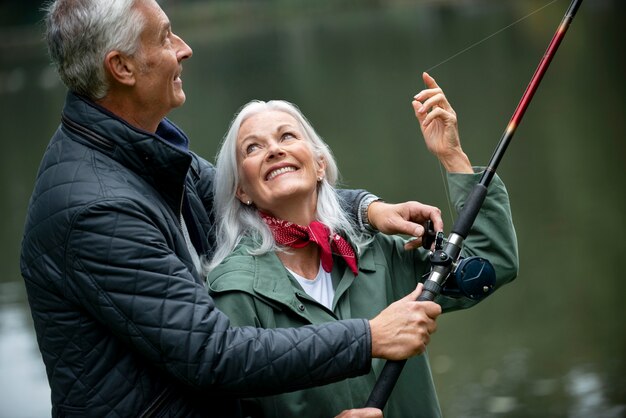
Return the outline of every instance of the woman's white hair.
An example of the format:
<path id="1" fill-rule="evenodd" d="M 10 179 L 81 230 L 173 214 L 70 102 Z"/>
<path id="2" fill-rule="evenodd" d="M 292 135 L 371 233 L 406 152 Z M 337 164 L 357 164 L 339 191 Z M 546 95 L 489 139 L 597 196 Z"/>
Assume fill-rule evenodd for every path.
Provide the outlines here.
<path id="1" fill-rule="evenodd" d="M 56 0 L 47 4 L 46 11 L 46 39 L 50 56 L 64 84 L 72 91 L 94 100 L 100 99 L 106 95 L 109 87 L 104 68 L 105 57 L 111 51 L 116 50 L 127 55 L 134 55 L 139 49 L 139 37 L 144 27 L 145 21 L 142 15 L 135 5 L 138 0 Z"/>
<path id="2" fill-rule="evenodd" d="M 248 117 L 268 111 L 282 111 L 294 117 L 299 124 L 316 157 L 325 161 L 326 166 L 324 179 L 318 184 L 318 193 L 316 213 L 317 220 L 328 226 L 331 231 L 343 234 L 356 248 L 357 252 L 370 241 L 371 237 L 361 234 L 342 208 L 335 188 L 339 175 L 336 162 L 330 149 L 295 105 L 286 101 L 276 100 L 266 102 L 254 100 L 242 107 L 231 123 L 229 129 L 224 138 L 217 156 L 214 183 L 214 210 L 216 221 L 216 251 L 210 261 L 204 260 L 204 269 L 207 274 L 233 251 L 243 236 L 251 236 L 259 245 L 252 254 L 262 254 L 272 251 L 284 251 L 275 242 L 273 235 L 254 207 L 243 204 L 235 195 L 240 181 L 237 160 L 237 139 L 241 125 Z"/>

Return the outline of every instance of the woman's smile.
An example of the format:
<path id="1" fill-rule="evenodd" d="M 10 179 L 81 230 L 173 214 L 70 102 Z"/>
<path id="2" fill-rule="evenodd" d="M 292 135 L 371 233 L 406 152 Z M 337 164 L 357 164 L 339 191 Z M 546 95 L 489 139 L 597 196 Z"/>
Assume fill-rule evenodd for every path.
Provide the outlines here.
<path id="1" fill-rule="evenodd" d="M 293 172 L 297 171 L 299 169 L 294 166 L 289 165 L 291 166 L 288 166 L 272 169 L 270 171 L 266 176 L 266 181 L 270 181 L 279 176 L 286 173 Z"/>

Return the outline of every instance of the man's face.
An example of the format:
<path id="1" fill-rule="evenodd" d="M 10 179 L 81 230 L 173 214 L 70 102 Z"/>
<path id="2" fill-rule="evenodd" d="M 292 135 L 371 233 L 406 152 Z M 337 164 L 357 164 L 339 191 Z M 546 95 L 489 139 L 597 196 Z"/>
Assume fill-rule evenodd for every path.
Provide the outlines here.
<path id="1" fill-rule="evenodd" d="M 192 56 L 192 50 L 182 39 L 173 33 L 168 17 L 154 0 L 140 0 L 136 6 L 143 15 L 145 20 L 145 27 L 140 36 L 140 46 L 136 56 L 138 67 L 135 86 L 139 99 L 144 109 L 149 109 L 164 116 L 174 108 L 181 106 L 185 101 L 185 97 L 180 76 L 182 71 L 181 61 Z"/>

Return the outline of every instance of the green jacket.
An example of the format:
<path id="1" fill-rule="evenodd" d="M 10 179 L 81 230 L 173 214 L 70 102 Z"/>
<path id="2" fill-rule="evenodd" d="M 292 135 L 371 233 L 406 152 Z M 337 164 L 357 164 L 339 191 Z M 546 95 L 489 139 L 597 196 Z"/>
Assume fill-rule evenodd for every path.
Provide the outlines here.
<path id="1" fill-rule="evenodd" d="M 326 322 L 346 318 L 372 318 L 391 303 L 413 291 L 419 279 L 430 270 L 426 250 L 405 251 L 400 237 L 377 234 L 374 240 L 358 257 L 359 274 L 355 277 L 340 257 L 336 257 L 331 276 L 336 291 L 331 311 L 310 298 L 284 267 L 274 252 L 259 256 L 250 255 L 251 240 L 245 239 L 208 277 L 210 292 L 219 308 L 229 316 L 233 324 L 272 328 L 289 327 Z M 247 400 L 244 404 L 251 416 L 276 417 L 333 417 L 344 409 L 363 407 L 384 364 L 384 360 L 374 359 L 371 372 L 367 375 L 320 387 L 274 396 Z M 463 255 L 479 255 L 489 259 L 496 269 L 498 287 L 516 278 L 518 265 L 516 237 L 512 222 L 507 192 L 501 180 L 496 177 L 491 183 L 488 195 L 472 230 L 465 243 Z M 384 411 L 386 418 L 437 417 L 441 414 L 427 357 L 425 353 L 408 361 Z M 448 176 L 452 201 L 457 209 L 463 206 L 464 198 L 478 180 L 479 175 L 452 174 Z M 470 307 L 478 302 L 469 299 L 440 296 L 437 301 L 446 311 Z"/>

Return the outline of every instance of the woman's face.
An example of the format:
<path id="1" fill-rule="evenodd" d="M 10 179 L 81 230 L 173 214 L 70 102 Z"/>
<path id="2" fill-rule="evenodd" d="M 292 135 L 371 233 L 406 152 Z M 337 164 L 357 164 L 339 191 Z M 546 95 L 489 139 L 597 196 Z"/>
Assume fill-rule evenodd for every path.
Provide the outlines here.
<path id="1" fill-rule="evenodd" d="M 239 130 L 236 147 L 238 168 L 240 179 L 237 196 L 244 204 L 252 201 L 258 209 L 284 219 L 290 218 L 281 214 L 301 205 L 310 210 L 314 210 L 316 203 L 318 177 L 324 177 L 325 162 L 314 155 L 311 144 L 297 120 L 286 112 L 272 110 L 262 112 L 249 117 L 243 122 Z"/>

